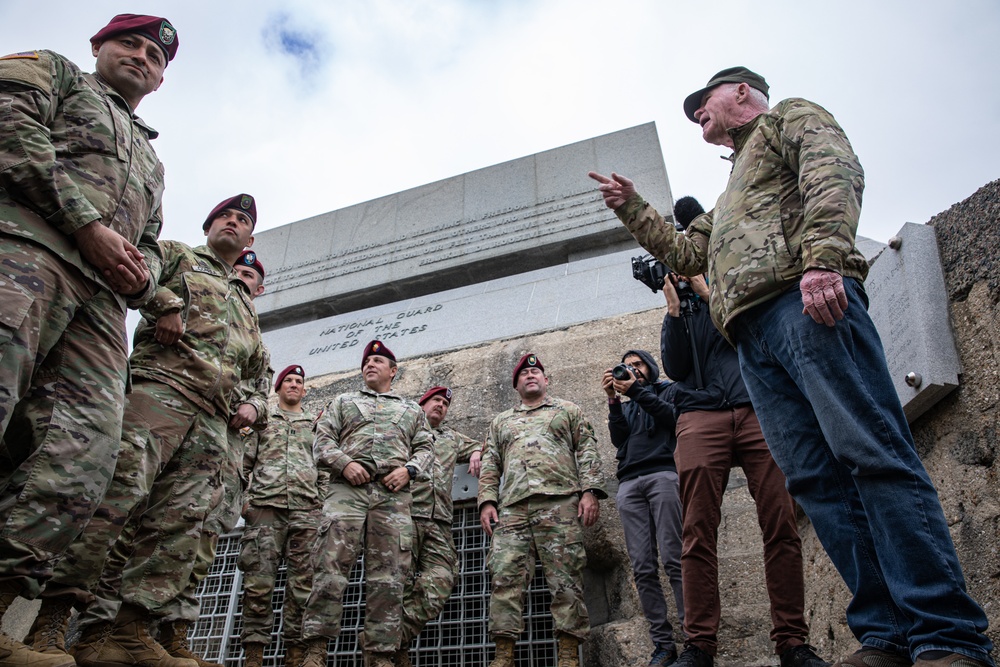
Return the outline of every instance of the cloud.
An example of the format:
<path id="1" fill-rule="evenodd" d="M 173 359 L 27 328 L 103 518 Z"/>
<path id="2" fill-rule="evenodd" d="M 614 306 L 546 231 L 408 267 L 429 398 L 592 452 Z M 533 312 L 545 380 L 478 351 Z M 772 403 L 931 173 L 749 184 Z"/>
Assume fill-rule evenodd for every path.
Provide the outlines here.
<path id="1" fill-rule="evenodd" d="M 265 25 L 262 36 L 266 47 L 287 57 L 295 66 L 299 75 L 307 80 L 323 70 L 332 55 L 329 43 L 322 32 L 315 28 L 306 28 L 301 26 L 295 17 L 287 13 L 277 13 L 271 15 Z"/>

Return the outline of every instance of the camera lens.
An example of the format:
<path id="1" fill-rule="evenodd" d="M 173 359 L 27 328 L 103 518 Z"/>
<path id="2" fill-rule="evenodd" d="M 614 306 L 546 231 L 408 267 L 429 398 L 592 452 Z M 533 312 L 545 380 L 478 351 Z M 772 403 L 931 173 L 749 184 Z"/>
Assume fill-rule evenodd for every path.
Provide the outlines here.
<path id="1" fill-rule="evenodd" d="M 631 374 L 627 365 L 625 364 L 619 364 L 612 369 L 612 376 L 617 380 L 622 381 L 626 381 L 631 379 Z"/>

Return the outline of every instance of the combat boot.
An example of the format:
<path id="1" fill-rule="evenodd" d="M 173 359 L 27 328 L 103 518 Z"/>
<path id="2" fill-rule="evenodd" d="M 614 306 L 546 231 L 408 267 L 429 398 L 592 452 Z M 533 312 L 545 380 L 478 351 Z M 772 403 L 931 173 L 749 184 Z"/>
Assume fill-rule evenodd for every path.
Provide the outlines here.
<path id="1" fill-rule="evenodd" d="M 72 667 L 76 664 L 69 655 L 52 655 L 38 652 L 31 649 L 26 645 L 11 638 L 4 633 L 0 632 L 0 667 Z M 5 586 L 0 589 L 0 619 L 18 594 L 19 588 Z"/>
<path id="2" fill-rule="evenodd" d="M 313 639 L 307 641 L 303 661 L 300 667 L 326 667 L 327 661 L 327 648 L 328 640 L 322 637 Z"/>
<path id="3" fill-rule="evenodd" d="M 65 644 L 65 635 L 73 605 L 73 598 L 64 596 L 41 599 L 41 606 L 24 643 L 32 647 L 34 651 L 46 654 L 68 656 Z"/>
<path id="4" fill-rule="evenodd" d="M 375 652 L 363 651 L 363 661 L 364 667 L 393 667 L 393 657 L 394 653 L 384 652 Z"/>
<path id="5" fill-rule="evenodd" d="M 558 643 L 557 660 L 557 667 L 580 667 L 579 656 L 579 640 L 575 637 L 565 634 L 559 634 L 557 638 Z"/>
<path id="6" fill-rule="evenodd" d="M 188 642 L 188 637 L 190 622 L 185 620 L 178 619 L 170 622 L 161 622 L 159 626 L 158 639 L 160 644 L 169 655 L 178 658 L 193 660 L 201 667 L 225 667 L 220 664 L 207 661 L 192 651 Z"/>
<path id="7" fill-rule="evenodd" d="M 76 664 L 82 667 L 100 667 L 99 657 L 101 649 L 113 630 L 113 624 L 105 621 L 89 624 L 83 627 L 79 639 L 69 650 L 70 655 L 75 658 Z"/>
<path id="8" fill-rule="evenodd" d="M 490 663 L 489 667 L 514 667 L 514 651 L 515 639 L 507 637 L 496 637 L 495 641 L 496 647 L 495 659 Z"/>
<path id="9" fill-rule="evenodd" d="M 257 642 L 243 644 L 244 658 L 243 667 L 262 667 L 263 661 L 264 644 Z M 286 665 L 288 654 L 286 651 Z"/>
<path id="10" fill-rule="evenodd" d="M 397 651 L 392 654 L 392 662 L 395 667 L 413 667 L 409 657 L 409 643 L 405 646 L 401 646 Z"/>
<path id="11" fill-rule="evenodd" d="M 160 644 L 150 636 L 147 625 L 149 620 L 147 612 L 140 607 L 126 603 L 122 607 L 110 634 L 104 641 L 97 656 L 91 664 L 95 667 L 198 667 L 198 663 L 194 660 L 171 657 Z"/>

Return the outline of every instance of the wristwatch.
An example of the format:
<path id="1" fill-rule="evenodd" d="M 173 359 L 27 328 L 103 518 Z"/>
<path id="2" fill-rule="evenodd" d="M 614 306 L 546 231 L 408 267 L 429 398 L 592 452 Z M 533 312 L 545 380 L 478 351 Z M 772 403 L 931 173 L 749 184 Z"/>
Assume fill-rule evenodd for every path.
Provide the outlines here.
<path id="1" fill-rule="evenodd" d="M 417 471 L 414 465 L 406 465 L 405 468 L 408 474 L 411 481 L 417 477 Z"/>

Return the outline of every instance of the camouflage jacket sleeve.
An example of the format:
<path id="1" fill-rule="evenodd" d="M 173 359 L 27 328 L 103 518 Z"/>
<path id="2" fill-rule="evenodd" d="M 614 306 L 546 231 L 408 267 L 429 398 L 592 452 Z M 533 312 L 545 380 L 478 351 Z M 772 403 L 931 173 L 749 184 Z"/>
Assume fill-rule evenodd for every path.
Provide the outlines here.
<path id="1" fill-rule="evenodd" d="M 269 350 L 262 342 L 262 346 L 266 367 L 265 373 L 260 377 L 244 380 L 238 385 L 232 403 L 232 407 L 234 411 L 242 404 L 248 404 L 254 407 L 257 413 L 257 419 L 251 427 L 255 431 L 263 430 L 268 425 L 268 417 L 270 410 L 268 400 L 274 372 L 271 368 Z"/>
<path id="2" fill-rule="evenodd" d="M 344 418 L 343 411 L 352 404 L 348 401 L 344 401 L 346 395 L 342 394 L 334 398 L 323 411 L 322 416 L 317 422 L 315 428 L 315 436 L 313 448 L 315 460 L 318 466 L 330 468 L 334 477 L 339 477 L 344 469 L 353 459 L 340 448 L 340 440 Z"/>
<path id="3" fill-rule="evenodd" d="M 673 270 L 685 275 L 694 275 L 705 272 L 708 262 L 707 254 L 708 240 L 711 234 L 711 213 L 704 214 L 690 224 L 686 234 L 678 233 L 673 224 L 667 221 L 637 193 L 616 209 L 615 213 L 640 245 L 648 252 Z"/>
<path id="4" fill-rule="evenodd" d="M 273 371 L 270 367 L 270 359 L 269 352 L 263 342 L 258 335 L 258 343 L 250 358 L 250 363 L 244 371 L 240 384 L 247 390 L 241 403 L 251 405 L 256 409 L 257 417 L 252 427 L 255 430 L 263 430 L 268 425 L 269 413 L 268 397 Z"/>
<path id="5" fill-rule="evenodd" d="M 500 420 L 506 413 L 502 413 L 491 422 L 482 450 L 481 469 L 478 486 L 478 498 L 477 503 L 480 508 L 486 503 L 499 504 L 498 500 L 500 481 L 503 469 L 503 458 L 499 443 L 499 430 Z"/>
<path id="6" fill-rule="evenodd" d="M 469 462 L 473 453 L 481 450 L 482 446 L 481 442 L 452 429 L 458 441 L 457 454 L 457 461 L 465 463 Z"/>
<path id="7" fill-rule="evenodd" d="M 139 309 L 140 314 L 153 325 L 160 316 L 175 312 L 182 312 L 185 306 L 185 301 L 170 289 L 164 286 L 177 272 L 184 255 L 180 248 L 169 241 L 162 241 L 157 244 L 157 255 L 159 259 L 159 270 L 157 274 L 157 283 L 153 290 L 153 294 Z"/>
<path id="8" fill-rule="evenodd" d="M 158 293 L 163 260 L 161 247 L 158 242 L 158 237 L 162 228 L 162 205 L 156 209 L 152 218 L 148 220 L 143 228 L 137 247 L 143 255 L 150 272 L 150 278 L 143 290 L 126 298 L 126 305 L 133 309 L 140 309 L 152 300 Z"/>
<path id="9" fill-rule="evenodd" d="M 567 403 L 566 406 L 571 415 L 571 422 L 576 453 L 577 469 L 581 490 L 593 490 L 598 498 L 608 498 L 607 494 L 603 488 L 604 484 L 601 472 L 601 460 L 596 437 L 592 426 L 578 406 Z"/>
<path id="10" fill-rule="evenodd" d="M 49 129 L 53 125 L 62 100 L 77 84 L 83 73 L 71 63 L 48 52 L 36 52 L 36 58 L 29 57 L 0 60 L 0 123 L 4 127 L 0 137 L 0 185 L 29 205 L 64 234 L 69 235 L 90 222 L 101 219 L 101 215 L 86 197 L 70 175 L 59 164 Z"/>
<path id="11" fill-rule="evenodd" d="M 771 137 L 772 145 L 777 141 L 783 158 L 790 169 L 797 174 L 803 209 L 803 226 L 801 232 L 802 270 L 825 269 L 843 273 L 845 261 L 854 247 L 861 207 L 864 178 L 863 170 L 843 129 L 828 111 L 808 101 L 794 98 L 782 103 L 780 131 Z"/>
<path id="12" fill-rule="evenodd" d="M 412 465 L 417 469 L 418 473 L 426 476 L 430 474 L 433 469 L 435 456 L 434 449 L 434 435 L 430 429 L 423 410 L 414 404 L 417 408 L 418 413 L 411 442 L 411 455 L 406 465 Z"/>
<path id="13" fill-rule="evenodd" d="M 243 438 L 244 453 L 243 460 L 243 477 L 244 481 L 249 480 L 259 458 L 260 442 L 260 431 L 253 431 Z"/>

